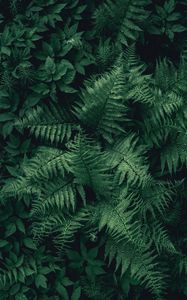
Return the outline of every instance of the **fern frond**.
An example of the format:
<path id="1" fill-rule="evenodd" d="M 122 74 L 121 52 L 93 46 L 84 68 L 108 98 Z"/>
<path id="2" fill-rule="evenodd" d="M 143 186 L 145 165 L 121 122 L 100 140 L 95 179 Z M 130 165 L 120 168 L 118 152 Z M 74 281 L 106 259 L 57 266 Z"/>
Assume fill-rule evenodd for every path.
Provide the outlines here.
<path id="1" fill-rule="evenodd" d="M 69 117 L 67 117 L 63 110 L 59 106 L 58 108 L 51 104 L 49 107 L 41 107 L 39 106 L 28 111 L 22 119 L 18 119 L 15 123 L 16 126 L 20 128 L 28 128 L 31 134 L 40 139 L 44 141 L 47 141 L 51 143 L 61 143 L 65 140 L 67 141 L 71 138 L 72 132 L 74 129 L 78 130 L 78 126 L 74 123 L 72 121 Z"/>
<path id="2" fill-rule="evenodd" d="M 140 223 L 139 225 L 137 220 L 133 224 L 132 218 L 133 220 L 133 213 L 132 211 L 128 212 L 123 212 L 119 209 L 118 205 L 116 208 L 115 206 L 110 204 L 106 205 L 100 206 L 100 208 L 102 211 L 100 218 L 99 227 L 100 232 L 105 226 L 106 228 L 106 232 L 110 234 L 116 241 L 120 241 L 126 239 L 136 245 L 137 247 L 139 239 L 141 235 L 140 230 Z"/>
<path id="3" fill-rule="evenodd" d="M 146 165 L 146 159 L 144 155 L 145 148 L 141 147 L 137 145 L 137 139 L 134 134 L 131 134 L 124 139 L 119 139 L 112 147 L 108 149 L 107 158 L 108 158 L 107 163 L 111 168 L 115 170 L 115 177 L 119 184 L 121 184 L 126 181 L 129 184 L 141 186 L 147 185 L 151 178 L 148 171 L 148 165 Z"/>
<path id="4" fill-rule="evenodd" d="M 22 169 L 25 177 L 32 179 L 33 177 L 34 181 L 44 180 L 48 180 L 59 175 L 63 177 L 66 171 L 68 174 L 70 171 L 69 163 L 67 153 L 64 151 L 55 148 L 45 147 L 39 147 L 34 157 L 22 164 Z"/>
<path id="5" fill-rule="evenodd" d="M 113 43 L 110 42 L 110 39 L 108 39 L 104 41 L 100 40 L 99 45 L 97 50 L 96 59 L 98 64 L 101 69 L 102 70 L 106 70 L 106 68 L 109 68 L 113 62 L 114 62 L 116 57 L 118 54 L 115 47 Z"/>
<path id="6" fill-rule="evenodd" d="M 172 135 L 173 130 L 175 131 L 182 127 L 185 128 L 185 117 L 183 111 L 186 97 L 185 86 L 186 76 L 183 67 L 176 69 L 173 65 L 165 60 L 158 62 L 154 76 L 144 75 L 143 67 L 141 71 L 141 66 L 132 68 L 129 76 L 130 86 L 129 84 L 128 98 L 141 104 L 140 108 L 141 110 L 141 119 L 138 125 L 143 133 L 146 144 L 155 145 L 159 148 L 165 142 L 170 134 Z"/>
<path id="7" fill-rule="evenodd" d="M 165 115 L 164 119 L 156 123 L 155 124 L 156 121 L 153 115 L 154 108 L 152 106 L 153 112 L 149 106 L 149 108 L 145 107 L 145 109 L 144 118 L 142 123 L 138 123 L 140 127 L 140 130 L 142 139 L 147 146 L 151 148 L 154 146 L 158 147 L 156 148 L 161 148 L 168 138 L 173 131 L 176 132 L 177 129 L 178 131 L 178 125 L 173 118 L 170 117 Z"/>
<path id="8" fill-rule="evenodd" d="M 177 131 L 181 129 L 182 125 L 184 128 L 184 124 L 182 124 L 182 118 L 179 120 L 177 120 L 176 114 L 179 113 L 183 106 L 184 101 L 183 97 L 180 96 L 172 92 L 171 91 L 168 95 L 164 95 L 160 94 L 153 98 L 155 102 L 153 105 L 148 106 L 144 106 L 142 110 L 143 114 L 143 121 L 140 125 L 143 135 L 143 139 L 147 145 L 155 145 L 160 148 L 168 140 L 169 136 L 175 135 Z"/>
<path id="9" fill-rule="evenodd" d="M 124 79 L 123 68 L 119 67 L 116 67 L 109 73 L 96 80 L 93 86 L 86 86 L 86 88 L 82 93 L 82 102 L 77 102 L 77 104 L 74 108 L 74 112 L 77 117 L 84 125 L 96 130 L 110 143 L 113 139 L 113 135 L 118 135 L 124 131 L 121 125 L 124 120 L 126 109 L 123 103 L 124 95 L 123 96 L 124 88 Z"/>
<path id="10" fill-rule="evenodd" d="M 179 274 L 187 274 L 187 256 L 185 255 L 181 255 L 183 256 L 179 256 L 178 264 Z"/>
<path id="11" fill-rule="evenodd" d="M 62 212 L 65 208 L 69 211 L 75 211 L 76 206 L 79 195 L 84 206 L 86 206 L 86 197 L 84 189 L 82 185 L 78 185 L 75 181 L 74 176 L 68 176 L 63 179 L 54 178 L 56 179 L 54 181 L 42 183 L 40 187 L 40 193 L 38 193 L 38 197 L 36 197 L 33 201 L 32 207 L 31 214 L 34 218 L 41 215 L 46 215 L 51 212 L 52 213 L 56 211 Z"/>
<path id="12" fill-rule="evenodd" d="M 137 54 L 136 49 L 135 43 L 134 43 L 127 47 L 123 53 L 123 57 L 124 67 L 125 73 L 129 74 L 132 70 L 136 69 L 141 66 L 140 70 L 143 70 L 143 66 L 144 65 L 140 64 L 140 60 Z"/>
<path id="13" fill-rule="evenodd" d="M 33 259 L 33 256 L 32 258 L 28 256 L 24 258 L 23 256 L 19 256 L 18 258 L 17 256 L 17 260 L 13 267 L 12 266 L 5 270 L 1 270 L 0 275 L 0 287 L 1 291 L 5 289 L 6 290 L 12 286 L 14 284 L 21 281 L 21 282 L 25 282 L 26 278 L 30 276 L 37 273 L 38 269 L 37 267 L 38 267 L 36 263 Z"/>
<path id="14" fill-rule="evenodd" d="M 41 187 L 45 182 L 54 178 L 58 176 L 62 178 L 63 177 L 70 172 L 69 159 L 68 161 L 67 153 L 61 150 L 55 148 L 45 147 L 38 148 L 34 157 L 30 159 L 25 159 L 22 163 L 20 169 L 21 174 L 12 180 L 8 180 L 6 184 L 1 191 L 1 196 L 16 196 L 21 197 L 24 195 L 37 195 L 40 197 L 42 193 Z"/>
<path id="15" fill-rule="evenodd" d="M 172 254 L 176 254 L 177 253 L 174 245 L 171 240 L 167 231 L 161 223 L 157 220 L 154 221 L 144 225 L 145 231 L 145 235 L 148 236 L 149 239 L 152 240 L 154 247 L 156 247 L 158 254 L 165 252 Z"/>
<path id="16" fill-rule="evenodd" d="M 52 234 L 53 234 L 54 238 L 54 242 L 57 248 L 61 250 L 63 250 L 68 247 L 68 244 L 72 242 L 74 234 L 83 226 L 84 222 L 88 220 L 88 212 L 86 209 L 82 209 L 74 214 L 74 215 L 65 216 L 65 215 L 61 213 L 52 214 L 47 216 L 45 215 L 42 219 L 41 217 L 37 219 L 36 220 L 33 224 L 33 232 L 35 241 L 39 243 L 42 240 L 48 236 Z"/>
<path id="17" fill-rule="evenodd" d="M 142 30 L 140 26 L 147 18 L 149 14 L 148 11 L 145 10 L 145 6 L 149 4 L 149 1 L 145 0 L 138 1 L 134 0 L 130 0 L 132 1 L 125 1 L 126 5 L 123 12 L 123 17 L 122 22 L 120 25 L 119 31 L 117 37 L 117 42 L 119 42 L 127 46 L 129 45 L 129 42 L 136 41 L 139 35 L 139 34 Z"/>
<path id="18" fill-rule="evenodd" d="M 137 102 L 149 104 L 149 105 L 154 104 L 153 84 L 153 80 L 152 75 L 150 75 L 144 74 L 146 69 L 146 67 L 144 63 L 142 63 L 136 53 L 135 45 L 132 45 L 126 49 L 123 55 L 124 63 L 124 68 L 127 79 L 128 88 L 126 98 L 134 102 Z"/>
<path id="19" fill-rule="evenodd" d="M 117 244 L 113 239 L 109 239 L 105 246 L 105 257 L 109 257 L 109 263 L 115 258 L 116 262 L 116 270 L 121 266 L 121 277 L 125 273 L 128 268 L 130 271 L 132 278 L 137 279 L 141 285 L 145 286 L 153 295 L 156 299 L 160 299 L 166 287 L 166 275 L 162 272 L 158 262 L 158 257 L 151 252 L 146 249 L 142 250 L 136 248 L 133 244 L 126 242 L 122 242 Z"/>
<path id="20" fill-rule="evenodd" d="M 158 180 L 154 180 L 150 183 L 151 184 L 146 186 L 139 190 L 139 201 L 137 201 L 137 208 L 142 216 L 146 219 L 151 213 L 151 216 L 155 219 L 156 219 L 158 214 L 163 217 L 166 211 L 169 207 L 169 205 L 172 201 L 172 197 L 174 193 L 172 188 L 170 184 L 165 184 L 165 182 L 159 182 Z"/>
<path id="21" fill-rule="evenodd" d="M 161 165 L 162 173 L 166 168 L 169 170 L 170 174 L 175 173 L 180 166 L 185 165 L 186 167 L 187 163 L 187 136 L 186 132 L 182 133 L 179 133 L 177 137 L 176 135 L 174 140 L 172 136 L 172 141 L 163 148 L 161 154 Z"/>
<path id="22" fill-rule="evenodd" d="M 147 83 L 147 78 L 143 78 L 146 76 L 141 76 L 134 70 L 132 75 L 131 73 L 131 87 L 128 93 L 127 99 L 133 99 L 135 103 L 136 102 L 139 101 L 137 102 L 152 104 L 154 100 L 154 96 L 152 91 L 150 87 L 148 81 Z M 133 78 L 132 77 L 133 74 Z"/>
<path id="23" fill-rule="evenodd" d="M 155 92 L 155 104 L 152 108 L 151 118 L 150 118 L 153 123 L 158 124 L 162 124 L 163 120 L 167 117 L 165 116 L 171 116 L 173 113 L 178 111 L 181 106 L 182 108 L 183 101 L 184 101 L 182 97 L 173 92 L 172 91 L 167 94 L 164 95 L 160 90 L 156 91 Z"/>
<path id="24" fill-rule="evenodd" d="M 12 197 L 16 197 L 20 198 L 24 195 L 40 195 L 41 191 L 38 185 L 30 184 L 30 181 L 26 178 L 22 176 L 18 176 L 18 177 L 11 180 L 6 183 L 1 190 L 0 197 L 5 200 L 7 198 Z"/>
<path id="25" fill-rule="evenodd" d="M 74 182 L 73 184 L 73 179 L 71 176 L 69 179 L 63 180 L 56 179 L 55 182 L 48 182 L 41 186 L 41 190 L 40 197 L 36 198 L 34 202 L 33 202 L 31 214 L 34 217 L 47 214 L 50 212 L 57 211 L 62 211 L 66 207 L 69 211 L 71 208 L 74 212 L 75 208 L 76 202 L 76 190 Z"/>
<path id="26" fill-rule="evenodd" d="M 84 225 L 87 220 L 88 222 L 89 215 L 87 210 L 85 209 L 79 210 L 76 214 L 71 217 L 65 219 L 64 221 L 58 229 L 58 232 L 57 237 L 55 240 L 55 244 L 61 251 L 68 247 L 68 244 L 73 241 L 73 237 L 74 235 L 77 231 L 79 229 Z"/>
<path id="27" fill-rule="evenodd" d="M 126 188 L 121 191 L 119 195 L 113 195 L 113 199 L 109 201 L 103 201 L 97 205 L 95 209 L 96 211 L 98 226 L 100 231 L 105 228 L 106 232 L 111 236 L 118 242 L 125 239 L 133 243 L 137 247 L 144 247 L 146 244 L 146 239 L 141 239 L 142 232 L 141 229 L 141 225 L 139 221 L 136 217 L 136 212 L 137 214 L 136 208 L 133 208 L 132 205 L 136 200 L 136 196 L 132 193 L 128 193 L 130 192 Z"/>
<path id="28" fill-rule="evenodd" d="M 142 25 L 148 17 L 149 13 L 144 8 L 149 4 L 150 0 L 143 0 L 139 1 L 133 0 L 120 0 L 116 2 L 112 0 L 106 0 L 104 4 L 99 7 L 96 11 L 94 15 L 95 19 L 96 29 L 98 32 L 103 31 L 107 32 L 107 29 L 111 34 L 115 35 L 117 45 L 122 44 L 128 46 L 131 41 L 136 41 L 140 31 L 142 31 Z"/>
<path id="29" fill-rule="evenodd" d="M 96 192 L 103 194 L 107 193 L 110 189 L 112 180 L 111 179 L 108 169 L 106 165 L 106 159 L 105 154 L 101 152 L 100 146 L 94 141 L 81 134 L 80 133 L 70 145 L 69 143 L 69 150 L 70 148 L 69 157 L 70 167 L 73 173 L 76 178 L 76 182 L 82 185 L 86 185 L 92 188 Z"/>
<path id="30" fill-rule="evenodd" d="M 183 96 L 184 96 L 180 86 L 185 83 L 183 83 L 185 75 L 180 69 L 177 70 L 172 64 L 165 60 L 161 60 L 157 65 L 154 78 L 154 101 L 152 109 L 151 115 L 151 117 L 149 117 L 155 124 L 158 123 L 162 124 L 163 120 L 168 116 L 170 117 L 172 114 L 177 112 L 181 108 L 185 101 Z"/>
<path id="31" fill-rule="evenodd" d="M 136 279 L 143 285 L 151 292 L 155 299 L 159 300 L 163 299 L 163 295 L 167 287 L 167 282 L 168 276 L 162 271 L 161 267 L 158 262 L 159 260 L 157 256 L 152 253 L 148 251 L 143 252 L 145 253 L 139 252 L 132 261 L 131 270 L 131 275 Z"/>
<path id="32" fill-rule="evenodd" d="M 186 78 L 186 74 L 185 67 L 181 60 L 181 64 L 178 69 L 169 61 L 165 59 L 157 61 L 154 77 L 155 81 L 155 86 L 159 89 L 164 93 L 167 93 L 171 91 L 178 93 L 183 90 L 181 85 L 185 84 L 184 83 L 184 79 Z"/>

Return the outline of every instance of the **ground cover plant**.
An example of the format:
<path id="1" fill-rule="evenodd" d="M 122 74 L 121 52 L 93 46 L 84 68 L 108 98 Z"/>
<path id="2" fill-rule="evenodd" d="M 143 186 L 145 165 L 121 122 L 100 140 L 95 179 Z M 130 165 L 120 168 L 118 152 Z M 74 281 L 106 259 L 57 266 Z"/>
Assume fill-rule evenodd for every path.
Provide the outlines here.
<path id="1" fill-rule="evenodd" d="M 10 0 L 0 2 L 0 135 L 1 139 L 0 148 L 0 300 L 104 300 L 187 299 L 187 210 L 186 200 L 187 183 L 186 179 L 187 155 L 187 2 L 178 0 L 105 0 L 101 1 L 93 0 Z"/>

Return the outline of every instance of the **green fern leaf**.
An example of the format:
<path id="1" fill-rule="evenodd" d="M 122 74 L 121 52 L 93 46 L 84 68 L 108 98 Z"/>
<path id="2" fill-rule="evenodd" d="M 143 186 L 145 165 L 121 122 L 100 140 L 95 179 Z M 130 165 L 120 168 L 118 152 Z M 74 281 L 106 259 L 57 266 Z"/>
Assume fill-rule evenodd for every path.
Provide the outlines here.
<path id="1" fill-rule="evenodd" d="M 124 97 L 123 93 L 124 89 L 124 76 L 123 71 L 121 67 L 116 67 L 108 74 L 106 74 L 95 82 L 93 86 L 86 86 L 86 88 L 82 93 L 82 102 L 78 102 L 74 109 L 74 112 L 77 117 L 84 125 L 96 130 L 110 143 L 113 139 L 113 134 L 120 134 L 124 131 L 121 125 L 124 120 L 126 110 L 123 101 Z"/>
<path id="2" fill-rule="evenodd" d="M 51 104 L 49 108 L 45 107 L 38 107 L 34 108 L 26 113 L 26 114 L 22 119 L 18 119 L 15 123 L 16 126 L 20 128 L 28 128 L 31 134 L 35 135 L 35 137 L 40 139 L 44 141 L 48 141 L 51 143 L 57 143 L 55 144 L 61 143 L 65 140 L 68 141 L 71 137 L 73 129 L 78 129 L 75 123 L 72 122 L 69 117 L 67 117 L 62 109 L 58 108 Z"/>
<path id="3" fill-rule="evenodd" d="M 73 143 L 69 144 L 69 148 L 70 150 L 69 155 L 70 167 L 72 172 L 76 178 L 76 182 L 81 185 L 86 185 L 92 188 L 96 192 L 103 194 L 110 190 L 111 182 L 112 182 L 110 176 L 108 169 L 106 166 L 106 159 L 105 154 L 101 152 L 99 145 L 92 140 L 85 137 L 80 133 L 75 139 Z"/>
<path id="4" fill-rule="evenodd" d="M 140 185 L 144 186 L 147 185 L 151 178 L 148 172 L 148 166 L 145 164 L 146 160 L 145 156 L 143 156 L 145 149 L 137 146 L 137 139 L 134 134 L 131 134 L 124 139 L 119 139 L 108 151 L 108 158 L 107 163 L 111 168 L 116 170 L 115 176 L 119 185 L 126 181 L 128 185 L 129 184 L 136 185 L 140 186 Z"/>
<path id="5" fill-rule="evenodd" d="M 153 295 L 155 299 L 161 299 L 163 292 L 166 288 L 166 275 L 162 272 L 158 262 L 158 257 L 151 252 L 146 249 L 141 250 L 137 248 L 132 244 L 127 242 L 122 242 L 117 244 L 113 239 L 109 239 L 105 246 L 105 257 L 109 256 L 109 263 L 115 258 L 116 262 L 116 269 L 121 268 L 121 277 L 129 268 L 132 278 L 137 279 L 139 283 L 149 290 Z"/>

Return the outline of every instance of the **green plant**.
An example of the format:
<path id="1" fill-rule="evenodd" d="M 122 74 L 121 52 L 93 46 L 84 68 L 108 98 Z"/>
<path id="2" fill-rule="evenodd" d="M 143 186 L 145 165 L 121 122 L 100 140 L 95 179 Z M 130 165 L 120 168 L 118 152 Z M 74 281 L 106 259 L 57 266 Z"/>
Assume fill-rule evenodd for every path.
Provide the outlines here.
<path id="1" fill-rule="evenodd" d="M 184 84 L 186 76 L 184 62 L 178 70 L 164 61 L 157 66 L 154 76 L 144 76 L 142 67 L 137 64 L 132 51 L 132 58 L 133 64 L 126 74 L 124 67 L 126 58 L 120 58 L 120 67 L 116 64 L 113 70 L 98 79 L 93 83 L 87 83 L 86 89 L 82 91 L 81 100 L 77 101 L 70 113 L 75 114 L 78 124 L 86 131 L 90 128 L 96 129 L 85 134 L 82 129 L 77 128 L 78 132 L 74 138 L 61 146 L 59 150 L 45 147 L 37 151 L 35 157 L 25 161 L 21 166 L 17 177 L 5 185 L 2 191 L 4 197 L 35 195 L 32 212 L 35 238 L 38 242 L 49 234 L 54 234 L 54 242 L 60 251 L 65 250 L 77 232 L 81 230 L 82 226 L 97 226 L 99 233 L 104 231 L 107 238 L 105 247 L 106 255 L 111 260 L 116 258 L 116 269 L 122 266 L 121 272 L 122 276 L 129 267 L 131 276 L 153 293 L 155 297 L 159 300 L 166 283 L 166 272 L 159 261 L 167 253 L 172 257 L 181 255 L 181 251 L 171 238 L 168 231 L 165 227 L 163 216 L 176 196 L 176 184 L 164 179 L 163 172 L 174 174 L 185 162 L 180 148 L 176 148 L 174 154 L 167 155 L 167 141 L 174 136 L 176 132 L 184 131 L 185 117 L 182 109 L 186 92 Z M 45 130 L 42 134 L 35 124 L 31 132 L 37 137 L 41 136 L 53 144 L 64 141 L 58 137 L 64 136 L 64 128 L 49 124 L 46 119 Z M 40 114 L 34 110 L 29 115 L 17 124 L 26 127 L 37 122 L 44 111 Z M 138 103 L 141 108 L 141 115 L 139 119 L 139 134 L 138 136 L 136 121 L 130 115 L 130 103 L 134 104 Z M 158 195 L 153 192 L 154 205 L 152 201 L 146 202 L 146 198 L 157 184 Z M 153 117 L 147 122 L 146 115 L 150 109 Z M 93 196 L 88 198 L 86 188 L 93 190 Z M 158 153 L 158 159 L 152 157 L 151 152 L 155 149 Z M 161 87 L 160 80 L 160 73 L 166 74 Z M 94 271 L 87 266 L 86 271 L 95 277 Z M 172 159 L 172 155 L 177 155 L 177 160 Z M 123 126 L 117 124 L 123 120 Z M 128 133 L 132 128 L 134 133 Z M 156 163 L 159 169 L 153 167 Z M 124 86 L 127 81 L 128 89 Z M 165 101 L 160 102 L 161 96 Z M 172 88 L 168 89 L 172 81 Z M 163 133 L 163 126 L 167 127 Z"/>
<path id="2" fill-rule="evenodd" d="M 98 8 L 94 14 L 95 21 L 96 25 L 96 30 L 98 31 L 102 30 L 107 32 L 107 31 L 115 35 L 116 43 L 121 44 L 127 45 L 133 41 L 136 41 L 138 35 L 142 30 L 141 26 L 143 25 L 149 14 L 149 13 L 145 8 L 150 2 L 149 0 L 133 1 L 135 0 L 127 1 L 119 1 L 117 2 L 109 0 L 102 5 Z"/>
<path id="3" fill-rule="evenodd" d="M 187 59 L 185 41 L 186 27 L 185 2 L 180 0 L 156 1 L 143 0 L 117 1 L 42 0 L 32 1 L 10 1 L 6 10 L 1 0 L 0 33 L 0 134 L 2 141 L 0 148 L 0 299 L 5 300 L 75 300 L 170 299 L 176 295 L 177 299 L 187 296 L 186 279 L 187 266 L 186 211 L 186 99 Z M 166 53 L 169 46 L 173 46 L 175 55 Z M 156 52 L 150 53 L 154 47 Z"/>
<path id="4" fill-rule="evenodd" d="M 156 11 L 155 15 L 151 16 L 150 21 L 150 25 L 148 28 L 148 32 L 153 34 L 160 35 L 166 35 L 172 41 L 173 41 L 175 33 L 179 33 L 183 32 L 187 30 L 187 27 L 181 23 L 179 21 L 183 19 L 183 15 L 178 11 L 176 11 L 176 7 L 177 1 L 173 0 L 169 0 L 164 3 L 163 7 L 158 5 L 155 6 Z"/>

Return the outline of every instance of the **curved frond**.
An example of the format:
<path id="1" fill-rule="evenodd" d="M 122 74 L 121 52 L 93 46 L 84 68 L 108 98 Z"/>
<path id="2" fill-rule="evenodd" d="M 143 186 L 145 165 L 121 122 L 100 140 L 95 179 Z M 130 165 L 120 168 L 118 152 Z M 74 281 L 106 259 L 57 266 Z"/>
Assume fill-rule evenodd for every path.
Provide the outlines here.
<path id="1" fill-rule="evenodd" d="M 138 280 L 139 284 L 145 286 L 153 295 L 157 299 L 161 299 L 163 293 L 166 288 L 166 280 L 167 276 L 162 271 L 160 266 L 158 262 L 158 257 L 151 252 L 146 249 L 141 251 L 132 244 L 127 242 L 122 242 L 117 244 L 113 239 L 109 239 L 105 246 L 105 256 L 109 258 L 110 263 L 115 257 L 116 265 L 116 269 L 121 268 L 121 275 L 123 275 L 129 268 L 131 276 L 135 279 Z"/>
<path id="2" fill-rule="evenodd" d="M 49 107 L 41 107 L 39 106 L 28 111 L 22 119 L 18 119 L 15 123 L 16 126 L 20 128 L 28 128 L 31 134 L 40 139 L 44 141 L 47 141 L 51 143 L 62 143 L 65 139 L 67 142 L 70 138 L 73 130 L 78 129 L 78 125 L 77 125 L 66 115 L 62 109 L 58 107 L 58 108 L 51 104 Z"/>
<path id="3" fill-rule="evenodd" d="M 26 177 L 31 179 L 32 178 L 36 181 L 43 180 L 47 180 L 51 179 L 57 175 L 64 176 L 65 172 L 70 172 L 70 170 L 67 152 L 60 150 L 56 148 L 44 147 L 39 147 L 35 155 L 30 159 L 25 162 L 23 162 L 22 167 L 23 172 Z"/>
<path id="4" fill-rule="evenodd" d="M 148 223 L 150 224 L 144 224 L 145 234 L 148 238 L 148 239 L 152 240 L 153 245 L 155 246 L 158 253 L 159 254 L 163 253 L 164 252 L 171 254 L 176 254 L 177 252 L 174 245 L 171 240 L 169 236 L 168 232 L 161 223 L 160 221 L 156 220 Z"/>
<path id="5" fill-rule="evenodd" d="M 172 201 L 172 197 L 174 193 L 171 185 L 167 184 L 164 182 L 160 182 L 157 180 L 153 180 L 150 184 L 139 190 L 139 200 L 136 205 L 138 210 L 145 219 L 151 214 L 151 216 L 155 219 L 156 219 L 158 214 L 163 217 L 166 211 L 169 207 L 169 205 Z"/>
<path id="6" fill-rule="evenodd" d="M 151 2 L 148 0 L 143 0 L 139 1 L 133 0 L 121 0 L 117 1 L 110 0 L 106 0 L 104 4 L 99 7 L 94 14 L 96 29 L 99 33 L 101 31 L 110 32 L 115 35 L 117 45 L 120 43 L 127 46 L 131 41 L 136 41 L 139 35 L 142 30 L 142 25 L 145 21 L 149 15 L 149 12 L 144 8 Z"/>
<path id="7" fill-rule="evenodd" d="M 92 188 L 96 192 L 103 194 L 106 194 L 110 189 L 112 181 L 109 172 L 109 170 L 106 165 L 106 158 L 105 154 L 101 152 L 100 146 L 94 141 L 91 139 L 89 139 L 81 134 L 80 133 L 70 145 L 69 143 L 69 150 L 70 148 L 69 157 L 70 165 L 72 173 L 76 176 L 76 182 L 82 185 L 86 185 Z"/>
<path id="8" fill-rule="evenodd" d="M 108 158 L 107 163 L 111 168 L 115 170 L 115 177 L 119 184 L 126 182 L 133 185 L 144 186 L 148 184 L 151 179 L 148 169 L 148 165 L 146 165 L 146 158 L 144 154 L 146 148 L 137 145 L 137 139 L 134 134 L 130 134 L 130 135 L 123 139 L 118 139 L 118 141 L 108 150 L 107 157 Z"/>
<path id="9" fill-rule="evenodd" d="M 49 182 L 41 186 L 41 190 L 40 197 L 36 198 L 37 199 L 33 202 L 31 214 L 34 217 L 47 214 L 50 212 L 57 211 L 63 211 L 64 208 L 70 209 L 75 210 L 76 202 L 76 188 L 72 177 L 70 177 L 69 180 L 62 180 L 56 179 L 55 182 Z"/>
<path id="10" fill-rule="evenodd" d="M 34 223 L 33 224 L 33 229 L 34 239 L 38 242 L 39 242 L 46 237 L 52 234 L 54 238 L 53 239 L 56 246 L 61 250 L 63 250 L 68 247 L 69 243 L 73 241 L 74 234 L 81 228 L 86 220 L 88 220 L 88 212 L 86 209 L 82 209 L 77 212 L 73 215 L 71 215 L 65 216 L 64 214 L 60 213 L 53 214 L 36 219 Z"/>
<path id="11" fill-rule="evenodd" d="M 123 102 L 124 96 L 124 88 L 125 80 L 123 72 L 123 68 L 121 67 L 116 67 L 109 73 L 104 75 L 96 81 L 93 86 L 86 86 L 86 89 L 82 91 L 82 102 L 77 102 L 77 104 L 74 108 L 74 112 L 77 117 L 84 125 L 96 130 L 110 143 L 113 139 L 113 135 L 120 134 L 124 131 L 121 125 L 124 121 L 126 109 Z"/>
<path id="12" fill-rule="evenodd" d="M 172 141 L 168 144 L 163 147 L 161 154 L 161 165 L 162 173 L 166 167 L 167 168 L 171 174 L 175 173 L 177 169 L 178 168 L 183 165 L 187 166 L 187 135 L 185 131 L 184 133 L 182 133 L 178 134 L 173 142 Z"/>

